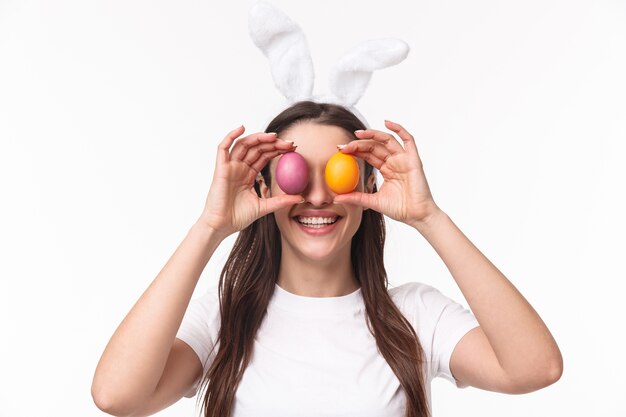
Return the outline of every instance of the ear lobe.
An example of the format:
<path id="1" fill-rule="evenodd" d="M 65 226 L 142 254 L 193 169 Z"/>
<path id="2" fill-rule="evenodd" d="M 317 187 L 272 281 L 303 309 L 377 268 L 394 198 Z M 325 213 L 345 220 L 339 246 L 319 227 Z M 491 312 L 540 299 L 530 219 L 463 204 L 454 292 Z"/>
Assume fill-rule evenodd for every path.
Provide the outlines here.
<path id="1" fill-rule="evenodd" d="M 270 190 L 260 172 L 257 176 L 256 181 L 259 185 L 259 187 L 262 198 L 269 198 L 271 197 L 270 192 Z"/>
<path id="2" fill-rule="evenodd" d="M 374 187 L 376 183 L 376 176 L 375 172 L 372 172 L 367 181 L 366 187 L 366 191 L 369 193 L 373 193 L 374 191 Z"/>
<path id="3" fill-rule="evenodd" d="M 373 193 L 376 182 L 376 176 L 375 172 L 371 172 L 373 173 L 369 176 L 365 185 L 365 191 L 368 193 Z M 369 209 L 368 207 L 364 207 L 362 211 L 365 211 Z"/>

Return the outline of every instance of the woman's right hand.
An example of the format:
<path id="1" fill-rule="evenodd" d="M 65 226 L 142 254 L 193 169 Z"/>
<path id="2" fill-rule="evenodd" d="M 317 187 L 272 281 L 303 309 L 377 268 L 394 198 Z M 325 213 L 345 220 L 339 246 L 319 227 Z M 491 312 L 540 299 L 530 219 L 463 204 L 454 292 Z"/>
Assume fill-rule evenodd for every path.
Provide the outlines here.
<path id="1" fill-rule="evenodd" d="M 280 208 L 299 203 L 303 200 L 302 195 L 290 195 L 284 194 L 269 198 L 259 198 L 253 187 L 255 179 L 261 170 L 270 160 L 279 155 L 294 150 L 293 143 L 280 139 L 274 134 L 260 132 L 249 135 L 238 140 L 230 152 L 233 143 L 246 129 L 242 126 L 230 132 L 218 146 L 214 175 L 203 212 L 198 222 L 212 229 L 221 236 L 226 237 L 245 228 L 257 219 Z"/>

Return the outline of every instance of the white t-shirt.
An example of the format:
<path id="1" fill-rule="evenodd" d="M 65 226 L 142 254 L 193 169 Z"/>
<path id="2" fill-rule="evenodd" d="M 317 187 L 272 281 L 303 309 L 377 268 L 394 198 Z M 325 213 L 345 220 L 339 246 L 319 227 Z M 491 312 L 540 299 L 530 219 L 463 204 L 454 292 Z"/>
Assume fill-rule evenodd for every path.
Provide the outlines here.
<path id="1" fill-rule="evenodd" d="M 305 297 L 288 292 L 276 284 L 264 319 L 255 338 L 252 358 L 237 389 L 233 413 L 233 417 L 332 417 L 403 417 L 405 410 L 405 393 L 399 381 L 386 361 L 378 351 L 374 337 L 369 333 L 365 319 L 365 307 L 360 288 L 350 294 L 337 297 Z M 467 387 L 458 383 L 451 374 L 449 363 L 452 351 L 462 336 L 479 324 L 471 312 L 433 287 L 420 282 L 409 282 L 388 290 L 394 302 L 414 328 L 422 345 L 427 363 L 424 370 L 427 396 L 430 405 L 431 379 L 442 376 L 460 388 Z M 180 327 L 177 336 L 194 350 L 204 365 L 205 374 L 220 345 L 208 356 L 216 341 L 220 323 L 218 293 L 216 284 L 202 296 L 191 300 Z M 199 379 L 185 397 L 193 397 L 197 392 Z"/>

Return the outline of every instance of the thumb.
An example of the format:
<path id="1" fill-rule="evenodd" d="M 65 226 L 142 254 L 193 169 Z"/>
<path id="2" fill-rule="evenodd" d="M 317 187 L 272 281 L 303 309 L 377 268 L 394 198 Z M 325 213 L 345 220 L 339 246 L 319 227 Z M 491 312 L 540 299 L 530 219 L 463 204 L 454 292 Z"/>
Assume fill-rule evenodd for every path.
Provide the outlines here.
<path id="1" fill-rule="evenodd" d="M 358 205 L 378 211 L 377 197 L 375 197 L 373 193 L 354 192 L 344 194 L 340 194 L 335 196 L 333 201 L 336 203 L 344 203 Z"/>
<path id="2" fill-rule="evenodd" d="M 264 198 L 260 199 L 260 217 L 264 216 L 279 209 L 292 205 L 301 203 L 306 200 L 300 195 L 281 195 L 269 198 Z"/>

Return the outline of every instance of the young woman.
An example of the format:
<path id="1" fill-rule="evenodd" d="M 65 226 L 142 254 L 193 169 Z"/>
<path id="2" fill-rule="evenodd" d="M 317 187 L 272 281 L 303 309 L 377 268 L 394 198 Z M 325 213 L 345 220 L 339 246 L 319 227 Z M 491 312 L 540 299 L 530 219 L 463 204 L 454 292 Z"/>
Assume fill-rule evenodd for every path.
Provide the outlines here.
<path id="1" fill-rule="evenodd" d="M 552 384 L 562 376 L 562 359 L 558 346 L 540 317 L 502 273 L 472 244 L 433 200 L 413 137 L 398 124 L 386 120 L 386 127 L 399 136 L 365 127 L 356 116 L 341 106 L 304 101 L 294 104 L 271 121 L 265 132 L 242 137 L 243 125 L 229 133 L 219 146 L 214 176 L 202 214 L 174 254 L 115 331 L 98 364 L 91 389 L 98 408 L 112 415 L 149 416 L 185 397 L 192 397 L 202 387 L 203 416 L 382 416 L 413 417 L 430 415 L 430 381 L 439 375 L 462 387 L 470 386 L 510 394 L 527 393 Z M 383 214 L 416 229 L 440 255 L 471 308 L 472 313 L 427 284 L 411 282 L 389 289 L 383 259 L 385 232 Z M 337 195 L 329 189 L 324 179 L 325 163 L 337 150 L 358 157 L 361 179 L 354 193 Z M 295 150 L 307 160 L 310 180 L 301 195 L 286 195 L 273 180 L 278 156 Z M 217 246 L 229 235 L 240 232 L 218 282 L 204 296 L 190 300 L 199 277 Z M 385 181 L 377 191 L 372 166 L 379 170 Z"/>

